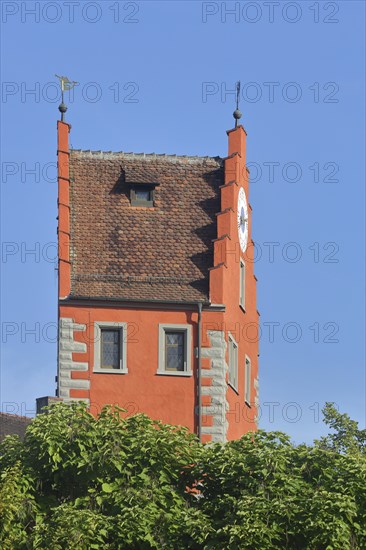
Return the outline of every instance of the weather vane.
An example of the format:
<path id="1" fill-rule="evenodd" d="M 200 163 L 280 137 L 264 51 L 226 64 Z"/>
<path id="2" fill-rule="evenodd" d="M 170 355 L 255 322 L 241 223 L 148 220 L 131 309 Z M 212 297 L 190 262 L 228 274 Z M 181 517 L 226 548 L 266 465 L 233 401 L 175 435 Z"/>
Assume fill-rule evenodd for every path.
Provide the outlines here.
<path id="1" fill-rule="evenodd" d="M 61 121 L 64 121 L 64 114 L 65 114 L 67 110 L 67 106 L 64 102 L 64 92 L 67 91 L 71 90 L 74 86 L 78 84 L 78 82 L 72 81 L 69 80 L 68 77 L 64 76 L 54 75 L 60 80 L 61 90 L 61 103 L 59 106 L 59 110 L 61 114 Z"/>
<path id="2" fill-rule="evenodd" d="M 242 116 L 242 114 L 240 110 L 239 109 L 240 94 L 241 84 L 239 80 L 236 84 L 236 109 L 233 114 L 233 116 L 235 120 L 235 129 L 238 125 L 238 121 Z"/>

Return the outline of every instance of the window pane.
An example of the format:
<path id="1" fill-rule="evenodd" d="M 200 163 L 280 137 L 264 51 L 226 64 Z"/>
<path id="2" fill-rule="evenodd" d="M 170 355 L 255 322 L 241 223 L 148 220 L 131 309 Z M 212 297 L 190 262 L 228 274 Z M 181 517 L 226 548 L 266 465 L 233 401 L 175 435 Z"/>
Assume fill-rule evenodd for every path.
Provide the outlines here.
<path id="1" fill-rule="evenodd" d="M 169 371 L 184 371 L 184 341 L 185 333 L 181 332 L 165 332 L 165 369 Z"/>
<path id="2" fill-rule="evenodd" d="M 168 348 L 167 351 L 167 370 L 179 370 L 179 363 L 180 359 L 178 351 L 172 348 Z"/>
<path id="3" fill-rule="evenodd" d="M 120 369 L 120 330 L 102 329 L 101 332 L 101 368 L 110 369 Z"/>
<path id="4" fill-rule="evenodd" d="M 240 265 L 240 305 L 243 307 L 245 307 L 245 265 L 241 260 Z"/>
<path id="5" fill-rule="evenodd" d="M 238 375 L 237 362 L 238 358 L 237 353 L 237 346 L 230 338 L 229 341 L 229 358 L 228 356 L 229 362 L 229 383 L 237 390 Z"/>
<path id="6" fill-rule="evenodd" d="M 167 344 L 170 345 L 179 345 L 180 341 L 181 343 L 181 337 L 184 336 L 180 333 L 166 333 Z"/>
<path id="7" fill-rule="evenodd" d="M 234 360 L 233 371 L 233 375 L 234 385 L 236 389 L 237 387 L 237 351 L 237 347 L 234 343 L 233 347 L 234 353 Z"/>
<path id="8" fill-rule="evenodd" d="M 119 331 L 117 330 L 102 330 L 102 337 L 104 342 L 113 344 L 118 342 L 118 335 Z"/>
<path id="9" fill-rule="evenodd" d="M 248 403 L 250 403 L 251 395 L 251 389 L 250 385 L 251 381 L 251 365 L 250 361 L 247 357 L 245 363 L 245 375 L 246 383 L 245 394 L 245 398 Z"/>
<path id="10" fill-rule="evenodd" d="M 148 190 L 140 189 L 136 189 L 135 194 L 136 200 L 143 201 L 150 201 L 150 191 Z"/>

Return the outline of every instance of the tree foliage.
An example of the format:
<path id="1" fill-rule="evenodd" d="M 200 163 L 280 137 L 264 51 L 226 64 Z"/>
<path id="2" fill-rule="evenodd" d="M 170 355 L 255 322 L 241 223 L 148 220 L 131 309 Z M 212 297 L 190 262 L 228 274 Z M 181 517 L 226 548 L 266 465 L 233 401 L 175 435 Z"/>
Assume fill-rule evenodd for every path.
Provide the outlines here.
<path id="1" fill-rule="evenodd" d="M 28 427 L 24 443 L 14 436 L 8 436 L 0 446 L 0 547 L 5 550 L 34 548 L 51 550 L 128 549 L 272 549 L 337 550 L 366 548 L 366 431 L 359 430 L 357 424 L 328 404 L 324 411 L 325 420 L 334 432 L 311 445 L 294 445 L 284 433 L 258 431 L 226 444 L 201 445 L 186 429 L 162 424 L 140 414 L 126 419 L 119 408 L 106 407 L 97 419 L 90 415 L 83 404 L 60 404 L 51 407 L 48 413 L 39 415 Z"/>

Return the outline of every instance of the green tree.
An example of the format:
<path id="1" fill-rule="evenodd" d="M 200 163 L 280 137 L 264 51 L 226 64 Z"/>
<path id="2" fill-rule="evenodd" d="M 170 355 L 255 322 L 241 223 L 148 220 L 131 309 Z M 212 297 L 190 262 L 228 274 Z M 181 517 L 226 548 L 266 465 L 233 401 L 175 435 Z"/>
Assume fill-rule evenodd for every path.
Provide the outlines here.
<path id="1" fill-rule="evenodd" d="M 339 453 L 358 454 L 366 454 L 366 429 L 360 430 L 356 421 L 350 419 L 349 415 L 340 413 L 333 403 L 327 403 L 323 410 L 324 421 L 333 431 L 333 432 L 315 443 L 324 448 L 332 449 Z"/>
<path id="2" fill-rule="evenodd" d="M 6 549 L 145 549 L 161 548 L 176 549 L 300 549 L 329 550 L 366 548 L 366 476 L 365 433 L 346 415 L 341 415 L 330 404 L 324 409 L 325 421 L 334 432 L 311 445 L 294 445 L 284 433 L 258 431 L 226 444 L 202 445 L 185 429 L 162 424 L 142 415 L 126 418 L 119 408 L 106 407 L 96 419 L 80 404 L 61 404 L 50 407 L 49 412 L 38 416 L 28 428 L 24 442 L 15 437 L 7 437 L 0 446 L 0 547 Z"/>
<path id="3" fill-rule="evenodd" d="M 106 407 L 97 419 L 88 413 L 85 406 L 79 404 L 51 406 L 49 413 L 38 416 L 28 428 L 23 445 L 14 438 L 6 438 L 1 447 L 0 469 L 2 477 L 0 493 L 0 548 L 7 548 L 78 549 L 101 548 L 140 548 L 185 547 L 186 541 L 204 542 L 204 528 L 199 529 L 201 511 L 186 504 L 185 489 L 181 487 L 181 470 L 203 451 L 194 437 L 186 429 L 163 425 L 140 414 L 124 420 L 119 409 Z"/>

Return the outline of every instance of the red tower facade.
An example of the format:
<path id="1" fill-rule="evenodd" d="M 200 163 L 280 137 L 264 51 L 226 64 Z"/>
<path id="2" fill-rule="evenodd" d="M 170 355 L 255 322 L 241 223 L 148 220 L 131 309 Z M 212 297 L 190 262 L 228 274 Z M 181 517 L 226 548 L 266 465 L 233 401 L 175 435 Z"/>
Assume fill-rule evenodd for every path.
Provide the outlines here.
<path id="1" fill-rule="evenodd" d="M 256 306 L 256 280 L 253 267 L 252 210 L 248 202 L 249 184 L 246 166 L 246 133 L 242 125 L 228 132 L 228 157 L 184 157 L 165 155 L 69 150 L 70 125 L 58 121 L 59 348 L 58 357 L 58 396 L 66 401 L 85 399 L 93 413 L 106 404 L 118 404 L 130 413 L 142 412 L 168 423 L 186 426 L 206 442 L 239 438 L 243 433 L 256 429 L 258 413 L 258 350 L 259 316 Z"/>

